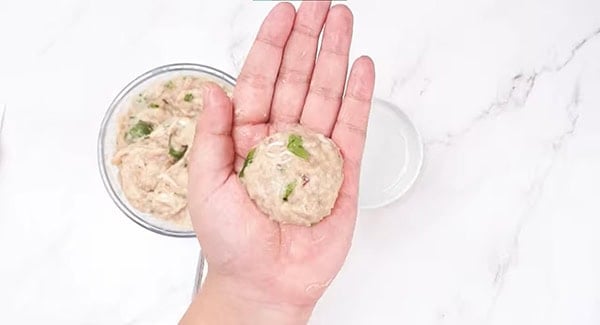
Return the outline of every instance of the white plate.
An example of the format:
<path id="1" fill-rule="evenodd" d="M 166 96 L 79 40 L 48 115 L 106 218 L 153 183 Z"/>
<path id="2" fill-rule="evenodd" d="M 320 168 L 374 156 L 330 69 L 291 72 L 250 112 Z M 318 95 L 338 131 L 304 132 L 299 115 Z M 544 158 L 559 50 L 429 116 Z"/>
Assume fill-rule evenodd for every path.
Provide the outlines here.
<path id="1" fill-rule="evenodd" d="M 423 147 L 421 137 L 410 119 L 395 105 L 380 99 L 374 99 L 369 122 L 361 172 L 361 178 L 359 200 L 359 208 L 364 209 L 372 209 L 382 207 L 389 204 L 403 196 L 415 182 L 420 172 L 423 161 Z"/>

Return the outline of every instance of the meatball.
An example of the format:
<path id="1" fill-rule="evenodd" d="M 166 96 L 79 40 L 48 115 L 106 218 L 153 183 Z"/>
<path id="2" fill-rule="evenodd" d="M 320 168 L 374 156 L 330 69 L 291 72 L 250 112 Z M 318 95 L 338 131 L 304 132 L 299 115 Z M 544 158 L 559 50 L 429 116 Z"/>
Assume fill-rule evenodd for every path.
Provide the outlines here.
<path id="1" fill-rule="evenodd" d="M 330 214 L 336 202 L 343 179 L 343 161 L 339 149 L 331 139 L 300 126 L 296 126 L 287 131 L 274 134 L 264 139 L 253 149 L 249 152 L 239 176 L 250 197 L 257 204 L 258 208 L 274 220 L 283 224 L 292 224 L 308 226 L 317 223 Z"/>

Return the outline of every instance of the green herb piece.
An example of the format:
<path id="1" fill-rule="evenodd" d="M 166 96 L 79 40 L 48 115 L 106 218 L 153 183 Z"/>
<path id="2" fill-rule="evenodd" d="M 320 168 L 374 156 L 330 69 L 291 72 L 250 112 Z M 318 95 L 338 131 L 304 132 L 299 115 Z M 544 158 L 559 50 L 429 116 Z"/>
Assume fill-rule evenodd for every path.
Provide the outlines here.
<path id="1" fill-rule="evenodd" d="M 287 202 L 289 198 L 289 197 L 293 192 L 295 188 L 297 185 L 297 181 L 295 180 L 292 182 L 287 184 L 285 190 L 284 196 L 283 197 L 283 201 Z"/>
<path id="2" fill-rule="evenodd" d="M 168 89 L 172 89 L 174 88 L 174 84 L 173 81 L 167 81 L 169 82 L 165 83 L 164 87 Z"/>
<path id="3" fill-rule="evenodd" d="M 189 102 L 191 102 L 192 101 L 194 97 L 192 93 L 187 93 L 184 97 L 184 101 Z"/>
<path id="4" fill-rule="evenodd" d="M 255 152 L 256 149 L 254 148 L 249 151 L 245 160 L 242 168 L 240 172 L 239 173 L 239 177 L 244 177 L 244 172 L 245 170 L 253 161 L 254 156 Z"/>
<path id="5" fill-rule="evenodd" d="M 154 103 L 150 103 L 149 106 L 151 108 L 159 108 L 160 106 L 158 104 Z"/>
<path id="6" fill-rule="evenodd" d="M 187 145 L 183 145 L 180 150 L 175 149 L 172 145 L 171 142 L 172 138 L 172 134 L 169 138 L 168 144 L 169 146 L 169 154 L 173 159 L 174 157 L 175 162 L 179 161 L 184 155 L 186 152 L 188 148 L 188 146 Z"/>
<path id="7" fill-rule="evenodd" d="M 287 149 L 295 155 L 301 158 L 306 160 L 308 159 L 310 155 L 308 151 L 303 147 L 303 140 L 300 136 L 295 134 L 291 134 L 288 139 Z"/>
<path id="8" fill-rule="evenodd" d="M 177 150 L 171 146 L 169 146 L 169 155 L 175 159 L 175 161 L 179 161 L 184 155 L 188 148 L 188 146 L 187 145 L 183 145 L 181 149 L 182 150 Z"/>
<path id="9" fill-rule="evenodd" d="M 128 134 L 131 139 L 135 139 L 148 135 L 153 131 L 153 127 L 150 123 L 140 120 L 128 131 Z"/>

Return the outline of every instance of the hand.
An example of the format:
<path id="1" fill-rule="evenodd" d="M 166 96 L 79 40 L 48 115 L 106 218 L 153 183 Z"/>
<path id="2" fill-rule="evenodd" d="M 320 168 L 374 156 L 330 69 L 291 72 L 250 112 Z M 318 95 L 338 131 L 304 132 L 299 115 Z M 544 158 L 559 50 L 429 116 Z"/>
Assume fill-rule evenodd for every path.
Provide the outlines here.
<path id="1" fill-rule="evenodd" d="M 347 85 L 346 79 L 353 20 L 350 10 L 342 5 L 330 6 L 329 2 L 302 2 L 297 14 L 290 3 L 277 4 L 263 23 L 238 79 L 233 96 L 233 105 L 220 88 L 211 85 L 205 91 L 204 102 L 205 110 L 199 120 L 196 135 L 190 156 L 189 207 L 194 227 L 209 266 L 207 279 L 198 299 L 202 305 L 202 295 L 209 294 L 229 302 L 242 302 L 284 317 L 288 313 L 307 319 L 315 304 L 341 268 L 350 247 L 356 219 L 360 166 L 374 84 L 374 65 L 368 57 L 358 58 L 352 67 Z M 344 181 L 332 213 L 321 222 L 311 227 L 284 225 L 272 221 L 258 209 L 248 196 L 237 175 L 247 153 L 259 141 L 270 134 L 283 130 L 296 122 L 332 138 L 340 148 L 344 161 Z M 323 38 L 319 55 L 315 62 L 319 35 L 324 25 Z"/>

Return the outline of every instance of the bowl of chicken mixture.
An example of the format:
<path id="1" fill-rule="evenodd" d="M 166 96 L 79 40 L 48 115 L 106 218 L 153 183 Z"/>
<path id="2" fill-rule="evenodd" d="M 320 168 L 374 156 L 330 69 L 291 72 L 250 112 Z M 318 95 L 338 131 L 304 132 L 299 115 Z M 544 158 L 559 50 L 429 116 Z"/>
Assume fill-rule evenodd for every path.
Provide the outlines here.
<path id="1" fill-rule="evenodd" d="M 194 138 L 197 116 L 203 112 L 203 90 L 206 83 L 216 83 L 231 97 L 235 82 L 234 78 L 221 71 L 207 66 L 191 64 L 174 64 L 153 69 L 137 78 L 122 90 L 112 103 L 102 123 L 99 141 L 99 164 L 104 183 L 112 199 L 123 212 L 134 221 L 147 229 L 166 235 L 180 237 L 194 237 L 190 216 L 187 207 L 188 151 Z"/>

